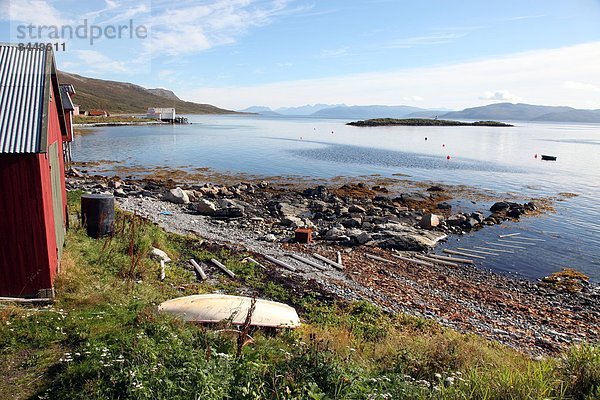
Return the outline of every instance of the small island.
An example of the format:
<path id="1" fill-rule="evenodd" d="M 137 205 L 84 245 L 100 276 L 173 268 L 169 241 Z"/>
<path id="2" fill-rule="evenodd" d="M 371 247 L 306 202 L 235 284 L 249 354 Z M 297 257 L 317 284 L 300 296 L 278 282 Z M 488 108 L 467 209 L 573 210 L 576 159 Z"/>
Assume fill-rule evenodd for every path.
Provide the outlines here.
<path id="1" fill-rule="evenodd" d="M 375 119 L 371 119 L 346 123 L 347 125 L 363 127 L 392 126 L 479 126 L 502 127 L 512 127 L 513 125 L 495 121 L 478 121 L 470 123 L 458 121 L 420 118 L 397 119 L 393 118 L 377 118 Z"/>

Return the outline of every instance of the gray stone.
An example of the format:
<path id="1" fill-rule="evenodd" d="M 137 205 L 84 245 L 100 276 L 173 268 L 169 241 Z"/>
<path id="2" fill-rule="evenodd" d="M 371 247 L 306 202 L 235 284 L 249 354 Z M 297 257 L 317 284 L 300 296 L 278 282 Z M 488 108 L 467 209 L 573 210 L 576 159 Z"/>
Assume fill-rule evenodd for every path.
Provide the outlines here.
<path id="1" fill-rule="evenodd" d="M 300 218 L 295 216 L 289 216 L 282 218 L 280 221 L 280 225 L 285 226 L 287 226 L 304 227 L 305 225 L 304 221 Z"/>
<path id="2" fill-rule="evenodd" d="M 355 236 L 355 240 L 360 244 L 364 244 L 372 240 L 372 237 L 368 233 L 363 231 L 359 235 Z"/>
<path id="3" fill-rule="evenodd" d="M 430 196 L 427 194 L 420 193 L 416 192 L 411 192 L 413 193 L 402 193 L 400 197 L 402 202 L 421 202 L 430 200 Z"/>
<path id="4" fill-rule="evenodd" d="M 115 197 L 124 198 L 128 197 L 127 193 L 125 192 L 123 188 L 119 188 L 114 190 L 113 194 Z"/>
<path id="5" fill-rule="evenodd" d="M 459 226 L 463 224 L 466 220 L 465 216 L 461 214 L 456 214 L 451 216 L 446 219 L 446 223 L 450 226 Z"/>
<path id="6" fill-rule="evenodd" d="M 495 212 L 502 212 L 508 210 L 510 207 L 509 203 L 505 202 L 496 202 L 491 206 L 490 211 Z"/>
<path id="7" fill-rule="evenodd" d="M 437 215 L 429 213 L 426 213 L 419 222 L 419 226 L 422 228 L 427 229 L 432 229 L 439 226 L 440 224 L 440 219 Z"/>
<path id="8" fill-rule="evenodd" d="M 270 242 L 275 242 L 277 241 L 277 237 L 273 234 L 268 234 L 261 238 L 265 241 Z"/>
<path id="9" fill-rule="evenodd" d="M 363 207 L 359 205 L 352 205 L 348 208 L 348 212 L 353 213 L 366 213 L 366 209 Z"/>
<path id="10" fill-rule="evenodd" d="M 353 228 L 360 227 L 362 223 L 362 220 L 359 218 L 350 218 L 343 220 L 341 223 L 344 227 L 349 228 Z"/>
<path id="11" fill-rule="evenodd" d="M 324 237 L 325 240 L 340 241 L 347 240 L 349 236 L 346 236 L 346 231 L 342 229 L 337 228 L 333 228 L 329 229 L 326 233 Z"/>
<path id="12" fill-rule="evenodd" d="M 469 216 L 474 219 L 479 222 L 477 223 L 481 223 L 485 220 L 485 216 L 482 213 L 478 212 L 474 212 Z"/>
<path id="13" fill-rule="evenodd" d="M 214 202 L 211 201 L 206 199 L 199 199 L 193 206 L 194 210 L 203 215 L 208 215 L 210 216 L 214 215 L 217 210 L 217 207 Z"/>
<path id="14" fill-rule="evenodd" d="M 189 198 L 186 192 L 179 187 L 176 188 L 172 189 L 171 189 L 164 193 L 163 196 L 164 200 L 177 204 L 186 204 L 190 202 Z"/>
<path id="15" fill-rule="evenodd" d="M 184 190 L 184 191 L 187 195 L 191 203 L 199 200 L 202 196 L 201 192 L 200 192 L 193 190 Z"/>
<path id="16" fill-rule="evenodd" d="M 237 201 L 229 199 L 219 199 L 216 203 L 218 207 L 214 215 L 215 217 L 220 218 L 239 218 L 245 216 L 245 209 L 244 205 Z"/>
<path id="17" fill-rule="evenodd" d="M 277 203 L 277 211 L 281 217 L 297 217 L 304 216 L 310 213 L 308 211 L 304 206 L 295 206 L 285 202 Z"/>

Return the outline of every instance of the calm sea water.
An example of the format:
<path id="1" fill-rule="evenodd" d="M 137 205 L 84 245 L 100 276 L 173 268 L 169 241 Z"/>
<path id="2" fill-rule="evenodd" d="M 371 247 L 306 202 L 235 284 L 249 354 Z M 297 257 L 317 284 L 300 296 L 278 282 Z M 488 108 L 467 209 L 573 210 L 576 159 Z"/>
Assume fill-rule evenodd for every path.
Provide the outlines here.
<path id="1" fill-rule="evenodd" d="M 272 118 L 248 116 L 189 116 L 192 125 L 174 126 L 135 126 L 96 128 L 90 133 L 76 136 L 73 145 L 74 159 L 78 161 L 115 160 L 131 166 L 208 167 L 221 172 L 316 177 L 407 174 L 409 179 L 469 185 L 482 189 L 533 197 L 557 195 L 563 191 L 578 195 L 556 203 L 556 213 L 484 229 L 474 234 L 450 238 L 447 248 L 485 246 L 487 242 L 498 240 L 498 234 L 515 233 L 541 240 L 501 256 L 490 256 L 479 263 L 481 267 L 534 279 L 564 267 L 576 268 L 586 273 L 596 282 L 600 282 L 600 125 L 514 123 L 514 128 L 470 127 L 393 127 L 361 128 L 344 125 L 349 121 L 305 118 Z M 464 208 L 486 210 L 490 204 L 462 202 Z M 559 156 L 557 162 L 543 162 L 539 157 L 542 153 Z"/>

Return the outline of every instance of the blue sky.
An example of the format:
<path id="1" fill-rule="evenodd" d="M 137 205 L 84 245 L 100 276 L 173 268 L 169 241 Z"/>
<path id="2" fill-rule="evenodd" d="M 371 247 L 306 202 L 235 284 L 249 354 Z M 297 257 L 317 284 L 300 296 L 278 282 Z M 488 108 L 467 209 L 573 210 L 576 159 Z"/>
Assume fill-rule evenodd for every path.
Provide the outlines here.
<path id="1" fill-rule="evenodd" d="M 600 109 L 600 0 L 405 1 L 383 0 L 362 1 L 244 0 L 189 1 L 143 0 L 42 1 L 34 0 L 0 0 L 0 32 L 2 41 L 41 41 L 36 37 L 18 35 L 30 23 L 35 28 L 45 25 L 77 27 L 85 21 L 102 29 L 131 23 L 149 29 L 148 37 L 112 39 L 101 37 L 91 46 L 89 39 L 71 39 L 42 37 L 42 41 L 66 42 L 66 51 L 57 52 L 57 63 L 62 70 L 98 78 L 132 82 L 147 87 L 165 87 L 173 90 L 182 98 L 237 109 L 252 105 L 291 106 L 313 103 L 381 104 L 406 104 L 428 108 L 460 108 L 504 101 L 557 105 L 561 104 Z"/>

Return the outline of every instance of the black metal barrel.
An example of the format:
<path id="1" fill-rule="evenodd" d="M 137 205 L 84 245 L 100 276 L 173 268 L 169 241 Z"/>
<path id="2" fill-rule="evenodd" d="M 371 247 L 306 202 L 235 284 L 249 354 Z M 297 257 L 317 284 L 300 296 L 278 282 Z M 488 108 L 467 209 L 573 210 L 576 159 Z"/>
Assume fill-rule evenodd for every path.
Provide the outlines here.
<path id="1" fill-rule="evenodd" d="M 114 202 L 114 196 L 101 194 L 85 194 L 81 196 L 81 210 L 82 226 L 86 227 L 87 234 L 91 237 L 98 238 L 113 234 L 115 221 Z"/>

